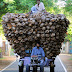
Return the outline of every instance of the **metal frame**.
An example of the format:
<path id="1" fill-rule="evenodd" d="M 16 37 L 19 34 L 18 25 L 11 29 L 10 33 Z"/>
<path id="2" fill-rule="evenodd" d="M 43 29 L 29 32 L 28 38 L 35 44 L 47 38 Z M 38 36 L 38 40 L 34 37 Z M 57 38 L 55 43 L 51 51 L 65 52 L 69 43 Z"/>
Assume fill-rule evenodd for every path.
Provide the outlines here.
<path id="1" fill-rule="evenodd" d="M 51 64 L 47 66 L 50 66 L 50 72 L 55 72 L 54 69 L 55 66 L 54 63 L 55 58 L 51 58 L 53 59 L 48 59 L 48 60 L 50 63 Z M 33 72 L 37 72 L 37 67 L 40 67 L 40 65 L 36 64 L 35 65 L 31 64 L 27 64 L 30 66 L 28 67 L 33 67 Z M 19 72 L 23 72 L 24 64 L 20 67 L 19 65 Z M 23 61 L 23 64 L 26 59 L 22 59 L 22 58 L 18 61 Z M 30 69 L 30 71 L 31 71 L 31 70 Z"/>

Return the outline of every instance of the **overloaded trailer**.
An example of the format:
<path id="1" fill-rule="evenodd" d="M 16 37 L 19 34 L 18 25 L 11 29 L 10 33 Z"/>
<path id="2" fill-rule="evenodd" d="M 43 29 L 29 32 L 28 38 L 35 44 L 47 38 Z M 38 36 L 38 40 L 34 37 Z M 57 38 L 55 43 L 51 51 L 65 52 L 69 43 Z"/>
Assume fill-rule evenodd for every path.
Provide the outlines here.
<path id="1" fill-rule="evenodd" d="M 33 66 L 33 70 L 36 71 L 37 69 L 37 67 L 35 67 L 34 68 L 34 63 L 36 64 L 35 66 L 39 66 L 38 65 L 41 67 L 39 68 L 43 71 L 43 67 L 41 66 L 39 65 L 38 60 L 37 62 L 38 59 L 38 56 L 34 57 L 31 58 L 30 56 L 32 48 L 36 45 L 36 41 L 39 41 L 41 43 L 41 47 L 42 47 L 45 53 L 45 57 L 47 57 L 49 61 L 47 62 L 49 62 L 48 67 L 50 64 L 50 71 L 53 72 L 54 72 L 54 61 L 55 57 L 60 54 L 61 44 L 64 40 L 65 36 L 65 34 L 67 31 L 68 26 L 69 24 L 69 20 L 62 14 L 56 14 L 58 15 L 51 14 L 48 12 L 36 12 L 38 13 L 30 14 L 22 14 L 24 13 L 18 14 L 12 13 L 8 13 L 2 17 L 3 21 L 2 20 L 3 29 L 5 34 L 4 34 L 6 38 L 10 43 L 10 45 L 12 45 L 13 50 L 14 48 L 14 53 L 16 53 L 21 56 L 20 62 L 22 62 L 23 60 L 25 66 L 25 64 L 27 59 L 24 58 L 30 58 L 30 62 L 29 60 L 30 63 L 27 64 L 26 67 L 29 72 L 31 64 Z M 18 68 L 20 69 L 18 70 L 21 70 L 21 67 L 23 70 L 23 66 L 22 66 Z M 31 51 L 27 53 L 28 50 Z M 35 59 L 37 63 L 34 62 L 35 61 Z M 52 69 L 53 71 L 51 71 Z"/>

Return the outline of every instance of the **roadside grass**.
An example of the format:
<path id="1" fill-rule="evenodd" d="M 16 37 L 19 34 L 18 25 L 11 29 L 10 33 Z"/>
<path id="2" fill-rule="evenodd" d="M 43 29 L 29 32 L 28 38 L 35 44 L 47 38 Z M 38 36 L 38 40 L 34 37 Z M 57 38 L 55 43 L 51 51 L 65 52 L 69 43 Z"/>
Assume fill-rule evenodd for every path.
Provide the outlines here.
<path id="1" fill-rule="evenodd" d="M 0 60 L 3 60 L 7 58 L 5 58 L 0 58 Z"/>
<path id="2" fill-rule="evenodd" d="M 72 58 L 68 59 L 71 60 L 72 60 Z"/>

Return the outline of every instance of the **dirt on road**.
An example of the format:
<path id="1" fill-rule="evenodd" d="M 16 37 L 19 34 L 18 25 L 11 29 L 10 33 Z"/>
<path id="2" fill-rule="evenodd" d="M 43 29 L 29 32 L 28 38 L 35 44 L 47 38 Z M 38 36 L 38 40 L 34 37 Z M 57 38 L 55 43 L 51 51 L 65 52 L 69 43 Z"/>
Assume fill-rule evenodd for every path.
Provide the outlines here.
<path id="1" fill-rule="evenodd" d="M 0 59 L 0 70 L 1 70 L 6 67 L 11 63 L 16 60 L 16 57 L 14 56 L 4 56 L 4 57 Z"/>
<path id="2" fill-rule="evenodd" d="M 60 54 L 59 56 L 67 70 L 67 72 L 72 72 L 72 54 Z"/>

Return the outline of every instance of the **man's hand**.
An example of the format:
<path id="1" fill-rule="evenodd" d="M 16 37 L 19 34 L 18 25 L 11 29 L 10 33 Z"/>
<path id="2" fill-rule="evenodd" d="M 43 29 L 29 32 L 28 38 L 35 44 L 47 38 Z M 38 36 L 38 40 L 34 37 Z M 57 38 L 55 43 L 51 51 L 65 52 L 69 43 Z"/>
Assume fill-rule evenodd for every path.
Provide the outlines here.
<path id="1" fill-rule="evenodd" d="M 29 12 L 25 14 L 31 14 L 33 12 L 31 11 Z"/>
<path id="2" fill-rule="evenodd" d="M 44 60 L 45 62 L 45 58 L 44 56 Z"/>
<path id="3" fill-rule="evenodd" d="M 46 13 L 48 12 L 44 9 L 44 10 L 41 11 L 45 13 Z"/>
<path id="4" fill-rule="evenodd" d="M 32 56 L 30 57 L 39 57 L 34 55 Z"/>
<path id="5" fill-rule="evenodd" d="M 15 56 L 18 58 L 18 55 Z"/>
<path id="6" fill-rule="evenodd" d="M 45 62 L 45 57 L 40 58 L 43 59 Z"/>

